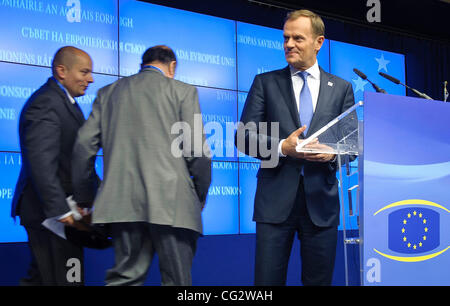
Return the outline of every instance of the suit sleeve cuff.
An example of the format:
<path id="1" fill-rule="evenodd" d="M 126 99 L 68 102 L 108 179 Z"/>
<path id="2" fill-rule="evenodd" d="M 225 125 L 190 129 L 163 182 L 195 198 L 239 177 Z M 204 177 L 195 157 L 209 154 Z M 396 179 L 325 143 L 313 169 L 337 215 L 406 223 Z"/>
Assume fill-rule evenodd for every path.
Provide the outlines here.
<path id="1" fill-rule="evenodd" d="M 282 139 L 279 143 L 278 148 L 278 153 L 280 157 L 285 157 L 287 156 L 282 153 L 282 145 L 285 140 L 286 139 Z"/>
<path id="2" fill-rule="evenodd" d="M 68 212 L 67 213 L 62 215 L 58 217 L 58 220 L 61 220 L 68 217 L 74 213 L 71 211 L 70 211 Z"/>

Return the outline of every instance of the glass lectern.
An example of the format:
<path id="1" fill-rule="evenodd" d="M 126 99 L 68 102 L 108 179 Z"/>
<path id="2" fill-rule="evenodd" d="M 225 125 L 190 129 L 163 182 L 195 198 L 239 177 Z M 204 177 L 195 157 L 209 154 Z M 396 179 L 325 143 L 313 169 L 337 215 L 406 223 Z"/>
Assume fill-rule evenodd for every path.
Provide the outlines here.
<path id="1" fill-rule="evenodd" d="M 360 190 L 359 181 L 359 169 L 357 156 L 362 154 L 362 131 L 363 101 L 356 103 L 356 104 L 332 120 L 330 122 L 306 139 L 299 141 L 296 148 L 297 152 L 320 153 L 325 153 L 334 154 L 337 165 L 339 184 L 339 194 L 341 206 L 341 223 L 343 231 L 344 252 L 346 285 L 360 285 L 359 275 L 355 275 L 350 272 L 356 269 L 349 269 L 349 265 L 356 264 L 360 266 L 360 250 L 359 245 L 361 242 L 359 237 L 362 237 L 359 232 L 359 194 Z"/>

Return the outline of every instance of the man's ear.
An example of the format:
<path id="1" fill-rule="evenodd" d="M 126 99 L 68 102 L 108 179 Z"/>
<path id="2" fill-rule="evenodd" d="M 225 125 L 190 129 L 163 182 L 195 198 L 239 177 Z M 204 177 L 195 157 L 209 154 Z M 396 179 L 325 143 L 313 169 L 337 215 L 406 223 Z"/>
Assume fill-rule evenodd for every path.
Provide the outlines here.
<path id="1" fill-rule="evenodd" d="M 321 48 L 323 44 L 325 39 L 323 35 L 316 37 L 315 42 L 315 50 L 317 54 Z"/>
<path id="2" fill-rule="evenodd" d="M 175 75 L 176 66 L 177 62 L 175 61 L 171 61 L 169 64 L 169 77 L 173 78 Z"/>
<path id="3" fill-rule="evenodd" d="M 57 77 L 59 78 L 57 79 L 64 80 L 67 72 L 67 68 L 63 65 L 57 65 L 55 68 L 55 72 Z"/>

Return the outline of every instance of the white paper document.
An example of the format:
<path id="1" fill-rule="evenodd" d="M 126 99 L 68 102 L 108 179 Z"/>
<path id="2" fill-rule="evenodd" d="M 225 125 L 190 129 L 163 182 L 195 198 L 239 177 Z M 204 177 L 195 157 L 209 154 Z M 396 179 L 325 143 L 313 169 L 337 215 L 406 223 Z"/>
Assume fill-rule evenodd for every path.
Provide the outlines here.
<path id="1" fill-rule="evenodd" d="M 73 199 L 72 196 L 70 196 L 66 198 L 67 205 L 68 205 L 71 211 L 71 212 L 63 215 L 57 216 L 50 218 L 48 218 L 42 222 L 42 225 L 57 235 L 64 239 L 68 239 L 66 237 L 64 228 L 65 226 L 62 222 L 58 221 L 63 217 L 66 217 L 71 215 L 72 214 L 75 220 L 80 220 L 82 217 L 80 213 L 78 212 L 76 203 Z"/>

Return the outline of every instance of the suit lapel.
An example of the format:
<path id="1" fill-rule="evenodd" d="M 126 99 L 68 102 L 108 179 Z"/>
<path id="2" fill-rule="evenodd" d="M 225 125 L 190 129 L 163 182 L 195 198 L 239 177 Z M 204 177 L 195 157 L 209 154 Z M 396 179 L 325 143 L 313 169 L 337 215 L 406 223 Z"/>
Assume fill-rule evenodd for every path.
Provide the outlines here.
<path id="1" fill-rule="evenodd" d="M 58 85 L 54 80 L 50 79 L 48 80 L 49 84 L 58 94 L 63 100 L 65 105 L 69 112 L 80 124 L 81 126 L 85 121 L 85 119 L 82 113 L 77 109 L 75 105 L 73 105 L 69 99 L 66 94 Z"/>
<path id="2" fill-rule="evenodd" d="M 282 77 L 276 79 L 277 82 L 283 97 L 282 101 L 283 100 L 286 104 L 297 127 L 300 127 L 300 123 L 298 109 L 297 110 L 296 100 L 294 96 L 294 93 L 289 65 L 286 68 L 280 71 Z"/>
<path id="3" fill-rule="evenodd" d="M 316 127 L 316 126 L 320 120 L 321 113 L 326 110 L 329 104 L 332 103 L 332 95 L 334 88 L 333 76 L 324 71 L 321 67 L 320 70 L 320 82 L 319 93 L 317 101 L 316 108 L 313 115 L 307 135 L 308 136 L 312 134 L 317 131 L 321 127 Z"/>

